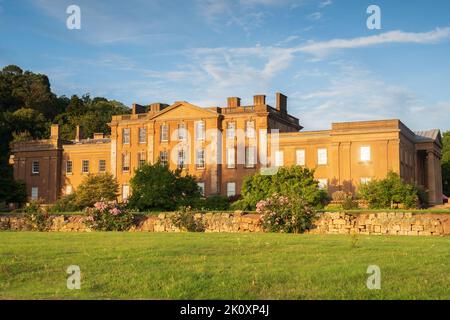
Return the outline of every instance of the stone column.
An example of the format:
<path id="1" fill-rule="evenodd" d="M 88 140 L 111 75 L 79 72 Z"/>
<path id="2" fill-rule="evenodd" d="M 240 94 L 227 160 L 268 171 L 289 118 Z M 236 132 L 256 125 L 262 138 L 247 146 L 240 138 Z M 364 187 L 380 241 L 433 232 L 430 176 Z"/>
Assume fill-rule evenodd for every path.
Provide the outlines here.
<path id="1" fill-rule="evenodd" d="M 437 173 L 436 166 L 435 155 L 433 150 L 427 150 L 427 156 L 426 160 L 427 166 L 426 171 L 427 169 L 427 180 L 428 198 L 430 204 L 435 204 L 439 201 L 437 201 L 438 194 L 437 196 L 436 183 L 436 176 L 438 172 Z"/>

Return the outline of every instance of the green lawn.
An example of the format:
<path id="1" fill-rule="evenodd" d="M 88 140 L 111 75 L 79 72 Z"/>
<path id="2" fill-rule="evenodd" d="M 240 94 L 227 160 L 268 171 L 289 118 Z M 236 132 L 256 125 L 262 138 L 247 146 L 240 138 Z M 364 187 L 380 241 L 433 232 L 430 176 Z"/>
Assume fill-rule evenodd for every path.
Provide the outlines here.
<path id="1" fill-rule="evenodd" d="M 56 233 L 0 232 L 0 299 L 7 299 L 72 299 L 88 298 L 149 299 L 450 299 L 450 238 L 386 237 L 369 236 L 365 237 L 264 234 L 232 234 L 174 233 L 170 234 L 148 233 Z M 79 265 L 82 273 L 81 290 L 67 290 L 66 285 L 66 268 L 70 265 Z M 366 289 L 367 269 L 368 265 L 378 265 L 381 269 L 381 290 L 370 290 Z"/>

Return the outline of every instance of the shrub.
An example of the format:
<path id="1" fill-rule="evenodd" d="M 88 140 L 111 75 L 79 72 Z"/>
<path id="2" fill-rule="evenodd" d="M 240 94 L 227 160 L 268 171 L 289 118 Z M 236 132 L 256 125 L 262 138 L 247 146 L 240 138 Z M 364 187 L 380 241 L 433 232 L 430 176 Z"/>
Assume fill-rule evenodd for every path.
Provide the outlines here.
<path id="1" fill-rule="evenodd" d="M 253 210 L 258 202 L 268 198 L 275 193 L 281 195 L 290 197 L 295 196 L 301 197 L 304 202 L 310 206 L 315 207 L 323 207 L 328 197 L 327 192 L 319 188 L 319 183 L 314 178 L 314 171 L 307 168 L 303 168 L 299 166 L 287 167 L 279 168 L 276 174 L 272 175 L 263 175 L 259 173 L 244 178 L 241 195 L 242 199 L 237 202 L 235 207 L 239 206 L 243 210 Z"/>
<path id="2" fill-rule="evenodd" d="M 349 197 L 345 198 L 342 202 L 342 206 L 343 210 L 351 210 L 358 209 L 358 202 L 355 201 L 351 195 Z"/>
<path id="3" fill-rule="evenodd" d="M 304 200 L 299 196 L 288 197 L 276 194 L 274 194 L 265 200 L 259 201 L 256 207 L 256 211 L 261 215 L 261 224 L 265 230 L 271 232 L 294 233 L 301 233 L 311 228 L 315 214 L 314 209 Z"/>
<path id="4" fill-rule="evenodd" d="M 133 192 L 129 202 L 129 206 L 143 211 L 172 211 L 181 206 L 193 206 L 200 197 L 200 191 L 194 177 L 188 175 L 182 176 L 180 170 L 172 171 L 165 166 L 157 163 L 153 165 L 146 164 L 139 168 L 130 182 Z"/>
<path id="5" fill-rule="evenodd" d="M 75 205 L 80 208 L 92 207 L 96 202 L 101 201 L 111 201 L 116 200 L 118 189 L 118 184 L 115 178 L 109 172 L 104 174 L 96 174 L 98 175 L 89 174 L 78 187 L 75 193 Z"/>
<path id="6" fill-rule="evenodd" d="M 370 208 L 375 209 L 380 209 L 397 207 L 401 204 L 406 208 L 416 208 L 419 200 L 419 189 L 414 185 L 403 182 L 399 175 L 393 172 L 390 172 L 385 179 L 379 180 L 375 180 L 361 186 L 359 192 L 360 197 L 368 202 Z"/>
<path id="7" fill-rule="evenodd" d="M 195 205 L 195 208 L 201 210 L 212 210 L 216 211 L 227 210 L 230 208 L 230 203 L 228 198 L 223 196 L 218 195 L 214 195 L 206 198 L 202 198 L 197 201 Z"/>
<path id="8" fill-rule="evenodd" d="M 337 202 L 339 201 L 343 201 L 348 198 L 348 193 L 347 193 L 344 191 L 336 191 L 332 193 L 332 200 Z"/>
<path id="9" fill-rule="evenodd" d="M 86 221 L 88 226 L 95 230 L 104 231 L 123 231 L 128 229 L 132 225 L 134 217 L 131 212 L 122 207 L 118 205 L 116 201 L 110 201 L 108 202 L 100 201 L 95 203 L 93 207 L 90 207 L 85 210 L 88 215 Z"/>
<path id="10" fill-rule="evenodd" d="M 55 213 L 66 212 L 73 212 L 78 211 L 83 209 L 83 207 L 80 207 L 76 202 L 76 195 L 77 194 L 73 193 L 72 194 L 66 195 L 57 200 L 53 206 L 51 207 L 50 211 Z"/>
<path id="11" fill-rule="evenodd" d="M 339 202 L 342 209 L 345 210 L 349 210 L 356 209 L 358 208 L 358 204 L 355 200 L 354 202 L 353 196 L 351 192 L 339 191 L 337 191 L 332 194 L 332 198 L 334 202 Z"/>
<path id="12" fill-rule="evenodd" d="M 202 232 L 206 229 L 203 223 L 200 219 L 195 219 L 195 215 L 189 206 L 187 207 L 181 207 L 179 211 L 174 214 L 171 219 L 173 224 L 180 229 L 184 231 L 193 232 Z"/>
<path id="13" fill-rule="evenodd" d="M 51 220 L 48 213 L 42 208 L 40 201 L 35 200 L 28 205 L 24 208 L 25 218 L 28 224 L 32 230 L 41 231 L 48 231 L 52 224 Z"/>

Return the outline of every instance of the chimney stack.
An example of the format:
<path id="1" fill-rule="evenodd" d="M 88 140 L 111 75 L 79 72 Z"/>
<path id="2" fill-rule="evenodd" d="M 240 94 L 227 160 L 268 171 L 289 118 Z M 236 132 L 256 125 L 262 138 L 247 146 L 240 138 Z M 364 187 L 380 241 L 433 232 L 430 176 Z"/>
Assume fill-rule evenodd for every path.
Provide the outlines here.
<path id="1" fill-rule="evenodd" d="M 141 105 L 134 103 L 132 106 L 132 112 L 133 116 L 135 114 L 141 114 L 146 112 L 145 107 Z"/>
<path id="2" fill-rule="evenodd" d="M 287 96 L 286 96 L 279 92 L 277 92 L 276 95 L 276 108 L 279 112 L 286 113 L 287 113 Z"/>
<path id="3" fill-rule="evenodd" d="M 50 138 L 56 140 L 60 138 L 59 129 L 59 125 L 57 124 L 52 124 L 51 127 L 51 133 Z"/>
<path id="4" fill-rule="evenodd" d="M 264 95 L 254 95 L 253 100 L 254 100 L 254 104 L 255 106 L 264 105 L 266 104 L 266 96 Z"/>
<path id="5" fill-rule="evenodd" d="M 75 141 L 78 142 L 83 138 L 82 135 L 82 130 L 78 124 L 76 127 Z"/>
<path id="6" fill-rule="evenodd" d="M 232 108 L 240 107 L 241 103 L 241 99 L 238 97 L 231 97 L 227 98 L 227 107 Z"/>

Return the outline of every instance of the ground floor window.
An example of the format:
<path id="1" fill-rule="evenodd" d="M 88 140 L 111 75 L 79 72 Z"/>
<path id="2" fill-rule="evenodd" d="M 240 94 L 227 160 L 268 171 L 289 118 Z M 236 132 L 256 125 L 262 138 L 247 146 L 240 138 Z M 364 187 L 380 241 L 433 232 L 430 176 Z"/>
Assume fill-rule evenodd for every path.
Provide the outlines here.
<path id="1" fill-rule="evenodd" d="M 318 179 L 319 184 L 319 188 L 324 189 L 326 189 L 328 186 L 328 179 Z"/>
<path id="2" fill-rule="evenodd" d="M 31 192 L 31 199 L 34 200 L 38 200 L 38 195 L 39 197 L 38 191 L 38 187 L 32 187 Z"/>
<path id="3" fill-rule="evenodd" d="M 204 196 L 205 196 L 205 183 L 203 182 L 198 182 L 197 184 L 200 190 L 201 195 Z"/>
<path id="4" fill-rule="evenodd" d="M 122 188 L 122 200 L 127 200 L 129 197 L 129 192 L 130 190 L 129 185 L 123 185 Z"/>
<path id="5" fill-rule="evenodd" d="M 227 195 L 228 197 L 232 197 L 236 195 L 236 183 L 234 182 L 228 182 L 227 185 Z"/>

